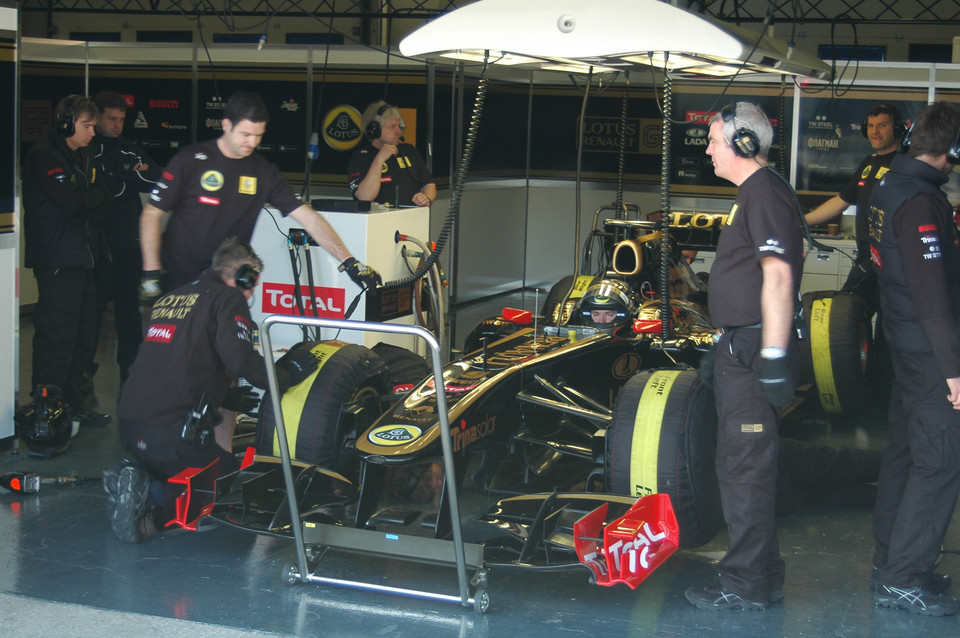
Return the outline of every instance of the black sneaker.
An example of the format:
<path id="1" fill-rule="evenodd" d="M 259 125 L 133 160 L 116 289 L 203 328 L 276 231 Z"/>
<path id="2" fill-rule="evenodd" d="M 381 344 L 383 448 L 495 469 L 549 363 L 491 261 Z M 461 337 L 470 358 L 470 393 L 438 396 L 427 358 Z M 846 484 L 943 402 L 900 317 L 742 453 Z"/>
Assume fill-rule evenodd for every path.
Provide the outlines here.
<path id="1" fill-rule="evenodd" d="M 930 576 L 926 586 L 927 590 L 934 594 L 939 594 L 944 593 L 949 589 L 952 584 L 952 577 L 948 574 L 939 574 L 934 572 Z M 870 582 L 870 588 L 872 592 L 876 593 L 877 589 L 879 566 L 873 566 L 871 571 Z"/>
<path id="2" fill-rule="evenodd" d="M 770 603 L 766 601 L 754 601 L 745 599 L 734 593 L 726 591 L 718 582 L 702 588 L 690 587 L 685 592 L 685 597 L 693 605 L 701 609 L 709 610 L 738 609 L 750 611 L 766 609 Z"/>
<path id="3" fill-rule="evenodd" d="M 112 421 L 110 414 L 104 414 L 89 410 L 76 410 L 71 413 L 71 421 L 75 422 L 81 427 L 104 427 Z"/>
<path id="4" fill-rule="evenodd" d="M 960 601 L 945 594 L 935 594 L 925 587 L 900 587 L 878 584 L 878 590 L 875 594 L 875 602 L 877 606 L 902 609 L 923 615 L 934 616 L 942 616 L 954 614 L 960 607 Z"/>
<path id="5" fill-rule="evenodd" d="M 141 468 L 131 465 L 126 465 L 120 469 L 117 481 L 116 504 L 112 511 L 111 524 L 112 531 L 120 539 L 129 543 L 138 543 L 148 535 L 147 522 L 147 503 L 149 496 L 149 487 L 150 483 L 148 475 Z M 107 485 L 109 479 L 105 478 L 105 489 L 109 489 Z M 111 494 L 108 490 L 108 502 Z"/>
<path id="6" fill-rule="evenodd" d="M 112 523 L 117 506 L 120 502 L 119 485 L 119 479 L 121 470 L 125 467 L 129 466 L 131 462 L 123 460 L 107 469 L 102 471 L 102 485 L 107 495 L 106 506 L 106 513 L 108 520 Z"/>

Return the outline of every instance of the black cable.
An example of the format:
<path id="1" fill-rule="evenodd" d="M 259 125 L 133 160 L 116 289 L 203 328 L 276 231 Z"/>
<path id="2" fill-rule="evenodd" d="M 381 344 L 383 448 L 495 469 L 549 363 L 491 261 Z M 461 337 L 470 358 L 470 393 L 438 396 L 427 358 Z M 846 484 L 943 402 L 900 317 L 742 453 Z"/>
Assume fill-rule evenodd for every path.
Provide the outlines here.
<path id="1" fill-rule="evenodd" d="M 450 208 L 443 227 L 433 249 L 414 274 L 397 280 L 385 283 L 382 288 L 389 289 L 403 287 L 412 283 L 424 275 L 433 265 L 441 253 L 448 239 L 454 223 L 459 216 L 461 197 L 467 173 L 471 163 L 475 147 L 479 124 L 487 89 L 488 79 L 486 73 L 488 68 L 485 62 L 479 82 L 473 109 L 468 128 L 460 163 L 457 170 L 450 200 Z M 485 61 L 489 59 L 489 50 L 485 54 Z"/>

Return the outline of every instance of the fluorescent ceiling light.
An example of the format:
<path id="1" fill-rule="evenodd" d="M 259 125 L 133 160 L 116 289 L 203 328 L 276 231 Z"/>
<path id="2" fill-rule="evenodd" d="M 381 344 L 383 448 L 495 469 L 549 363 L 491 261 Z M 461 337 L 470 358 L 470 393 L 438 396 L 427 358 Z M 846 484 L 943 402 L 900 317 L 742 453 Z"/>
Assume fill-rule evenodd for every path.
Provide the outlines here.
<path id="1" fill-rule="evenodd" d="M 664 54 L 669 53 L 667 67 L 683 75 L 711 75 L 741 72 L 767 72 L 809 76 L 823 79 L 830 76 L 831 68 L 818 58 L 800 52 L 773 38 L 682 9 L 659 0 L 481 0 L 447 13 L 417 29 L 400 42 L 400 52 L 408 57 L 431 58 L 445 57 L 454 52 L 467 52 L 475 56 L 489 50 L 491 64 L 512 55 L 528 59 L 514 64 L 539 68 L 550 64 L 620 68 L 649 66 L 653 53 L 653 66 L 664 68 Z M 680 59 L 671 64 L 676 54 Z"/>

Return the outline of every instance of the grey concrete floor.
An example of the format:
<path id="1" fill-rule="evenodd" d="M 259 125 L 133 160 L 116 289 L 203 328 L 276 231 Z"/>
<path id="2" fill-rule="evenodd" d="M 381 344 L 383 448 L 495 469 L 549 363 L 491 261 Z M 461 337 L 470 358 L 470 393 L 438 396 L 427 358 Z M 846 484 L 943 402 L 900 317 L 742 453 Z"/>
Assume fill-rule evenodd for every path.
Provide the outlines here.
<path id="1" fill-rule="evenodd" d="M 82 429 L 67 453 L 49 460 L 0 454 L 0 472 L 31 471 L 46 477 L 78 474 L 89 479 L 78 487 L 44 485 L 36 496 L 0 492 L 0 629 L 3 637 L 137 635 L 226 636 L 285 635 L 339 637 L 401 636 L 563 636 L 800 636 L 887 637 L 960 635 L 959 617 L 929 618 L 875 607 L 867 584 L 872 550 L 870 509 L 813 504 L 778 521 L 781 549 L 787 565 L 784 603 L 762 612 L 705 612 L 691 607 L 682 596 L 685 588 L 710 581 L 727 542 L 724 533 L 697 550 L 678 552 L 635 592 L 623 586 L 608 588 L 589 585 L 586 569 L 565 573 L 537 574 L 490 570 L 491 611 L 485 615 L 448 604 L 313 584 L 283 585 L 279 573 L 296 556 L 292 542 L 220 526 L 201 533 L 167 533 L 135 546 L 115 540 L 103 515 L 105 497 L 98 479 L 100 471 L 121 457 L 115 422 L 103 429 Z M 349 554 L 334 554 L 323 562 L 323 575 L 333 578 L 358 579 L 399 587 L 439 589 L 457 595 L 454 570 Z M 855 419 L 827 417 L 815 407 L 803 406 L 784 421 L 784 434 L 831 444 L 880 449 L 885 445 L 885 411 L 880 407 Z M 103 412 L 115 410 L 118 385 L 109 315 L 98 358 L 97 392 Z M 534 295 L 514 294 L 460 309 L 456 343 L 461 344 L 470 326 L 507 305 L 534 309 Z M 21 332 L 20 397 L 28 393 L 31 327 L 25 316 Z M 960 576 L 960 558 L 945 553 L 940 570 Z M 944 547 L 960 550 L 960 525 L 955 517 Z M 468 486 L 464 499 L 483 498 Z"/>

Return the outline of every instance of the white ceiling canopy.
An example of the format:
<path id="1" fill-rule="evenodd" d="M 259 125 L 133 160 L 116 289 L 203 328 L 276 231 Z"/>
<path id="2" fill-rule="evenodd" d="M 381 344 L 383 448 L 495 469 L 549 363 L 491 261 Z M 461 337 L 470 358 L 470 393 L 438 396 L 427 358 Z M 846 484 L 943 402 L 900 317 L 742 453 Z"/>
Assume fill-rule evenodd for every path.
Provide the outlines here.
<path id="1" fill-rule="evenodd" d="M 447 13 L 412 32 L 400 42 L 399 49 L 404 56 L 432 59 L 449 58 L 456 60 L 482 61 L 488 50 L 490 63 L 527 67 L 585 71 L 592 66 L 596 72 L 650 66 L 670 69 L 674 75 L 713 77 L 754 72 L 798 75 L 826 79 L 831 75 L 831 67 L 817 58 L 799 51 L 776 39 L 685 10 L 659 0 L 481 0 Z"/>

